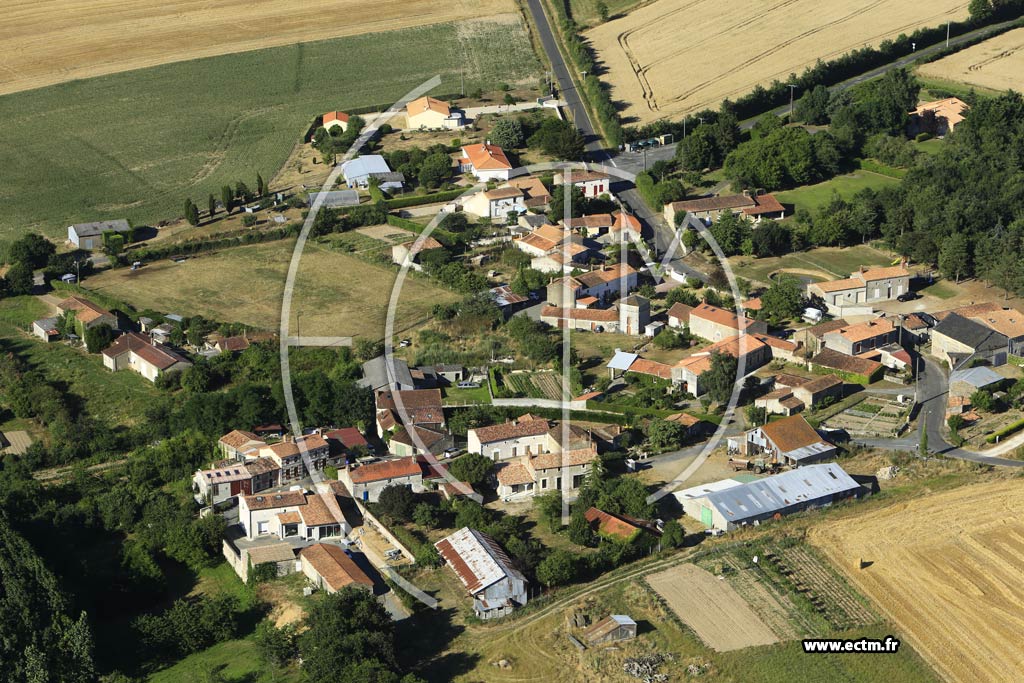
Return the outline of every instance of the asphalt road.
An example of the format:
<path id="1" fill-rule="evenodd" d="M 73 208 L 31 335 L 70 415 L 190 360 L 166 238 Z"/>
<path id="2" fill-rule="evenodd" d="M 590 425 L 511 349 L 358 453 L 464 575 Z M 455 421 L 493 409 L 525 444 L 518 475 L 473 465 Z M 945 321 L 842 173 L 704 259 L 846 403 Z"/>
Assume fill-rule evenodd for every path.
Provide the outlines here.
<path id="1" fill-rule="evenodd" d="M 928 440 L 928 450 L 931 454 L 994 466 L 1024 468 L 1024 461 L 984 455 L 952 446 L 945 439 L 943 435 L 948 389 L 948 378 L 942 366 L 928 357 L 923 357 L 924 367 L 920 374 L 920 383 L 919 387 L 921 410 L 918 418 L 919 430 L 910 437 L 895 440 L 873 439 L 856 441 L 869 446 L 897 450 L 917 451 L 919 447 L 921 430 L 927 430 Z"/>

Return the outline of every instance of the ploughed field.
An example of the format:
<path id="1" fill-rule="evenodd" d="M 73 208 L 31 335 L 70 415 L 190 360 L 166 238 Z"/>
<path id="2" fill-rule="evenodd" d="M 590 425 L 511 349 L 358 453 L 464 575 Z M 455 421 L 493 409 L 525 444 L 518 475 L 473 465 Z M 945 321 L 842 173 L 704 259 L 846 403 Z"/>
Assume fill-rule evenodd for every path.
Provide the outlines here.
<path id="1" fill-rule="evenodd" d="M 811 529 L 810 538 L 904 633 L 918 652 L 947 680 L 1005 682 L 1024 680 L 1024 659 L 1021 645 L 1024 641 L 1024 522 L 1020 514 L 1020 479 L 960 487 L 856 516 L 847 516 Z"/>
<path id="2" fill-rule="evenodd" d="M 383 0 L 369 4 L 348 0 L 219 0 L 213 3 L 190 0 L 121 0 L 112 4 L 86 0 L 15 0 L 3 4 L 4 19 L 0 24 L 0 94 L 32 89 L 57 83 L 191 59 L 344 36 L 467 19 L 514 11 L 512 0 L 469 0 L 453 3 L 440 3 L 429 0 Z"/>
<path id="3" fill-rule="evenodd" d="M 1017 28 L 936 61 L 920 66 L 919 73 L 923 76 L 961 82 L 972 86 L 998 90 L 1013 89 L 1019 91 L 1024 87 L 1024 28 Z"/>
<path id="4" fill-rule="evenodd" d="M 819 59 L 827 61 L 857 48 L 877 45 L 887 38 L 967 17 L 967 0 L 931 0 L 919 3 L 897 0 L 657 0 L 585 33 L 608 72 L 603 76 L 611 85 L 613 99 L 627 103 L 623 116 L 641 123 L 715 107 L 725 98 L 734 99 L 776 79 L 784 80 L 793 72 L 799 73 Z"/>

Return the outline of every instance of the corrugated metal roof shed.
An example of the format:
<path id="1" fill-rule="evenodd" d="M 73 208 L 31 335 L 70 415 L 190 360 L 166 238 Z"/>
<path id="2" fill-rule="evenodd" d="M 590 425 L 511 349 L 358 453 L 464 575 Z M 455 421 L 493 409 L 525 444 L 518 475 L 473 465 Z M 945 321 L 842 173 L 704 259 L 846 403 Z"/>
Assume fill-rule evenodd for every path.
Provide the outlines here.
<path id="1" fill-rule="evenodd" d="M 731 523 L 741 523 L 747 519 L 762 518 L 798 505 L 809 503 L 859 489 L 860 485 L 835 463 L 826 463 L 805 466 L 725 490 L 707 494 L 708 503 L 717 509 Z"/>
<path id="2" fill-rule="evenodd" d="M 512 567 L 510 558 L 493 539 L 479 531 L 465 527 L 435 544 L 442 558 L 451 566 L 470 594 L 475 594 L 507 576 L 526 581 L 521 573 Z"/>
<path id="3" fill-rule="evenodd" d="M 638 357 L 638 354 L 625 352 L 618 350 L 616 350 L 615 354 L 606 367 L 616 370 L 626 371 Z"/>

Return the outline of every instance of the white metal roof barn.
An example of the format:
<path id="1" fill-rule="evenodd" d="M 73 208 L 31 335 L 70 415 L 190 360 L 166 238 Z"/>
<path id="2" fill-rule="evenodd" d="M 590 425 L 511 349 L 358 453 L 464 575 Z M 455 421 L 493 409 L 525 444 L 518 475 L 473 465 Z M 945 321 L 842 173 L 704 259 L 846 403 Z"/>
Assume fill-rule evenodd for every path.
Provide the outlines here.
<path id="1" fill-rule="evenodd" d="M 859 497 L 862 490 L 860 485 L 835 463 L 809 465 L 737 486 L 711 491 L 702 496 L 693 496 L 681 500 L 686 513 L 702 521 L 706 526 L 728 531 L 747 524 L 755 524 L 761 521 L 815 507 L 822 507 L 850 497 Z"/>

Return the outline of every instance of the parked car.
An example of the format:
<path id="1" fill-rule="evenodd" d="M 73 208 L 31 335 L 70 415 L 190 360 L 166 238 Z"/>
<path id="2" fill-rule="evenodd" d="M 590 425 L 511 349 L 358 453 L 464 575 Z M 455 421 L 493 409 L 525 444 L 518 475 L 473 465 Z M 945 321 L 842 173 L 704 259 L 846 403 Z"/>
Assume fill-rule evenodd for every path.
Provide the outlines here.
<path id="1" fill-rule="evenodd" d="M 921 295 L 913 291 L 909 291 L 902 294 L 897 297 L 897 301 L 902 302 L 907 302 L 915 300 L 921 298 Z"/>
<path id="2" fill-rule="evenodd" d="M 457 383 L 457 388 L 462 389 L 470 389 L 479 388 L 481 384 L 471 381 L 461 381 Z"/>
<path id="3" fill-rule="evenodd" d="M 460 449 L 455 447 L 445 449 L 444 454 L 444 458 L 446 459 L 454 457 L 455 455 L 459 453 Z"/>
<path id="4" fill-rule="evenodd" d="M 709 528 L 704 531 L 706 536 L 716 537 L 724 535 L 724 530 L 715 528 Z"/>
<path id="5" fill-rule="evenodd" d="M 402 339 L 399 344 L 400 348 L 405 348 L 411 346 L 411 342 L 412 343 L 410 339 Z"/>

